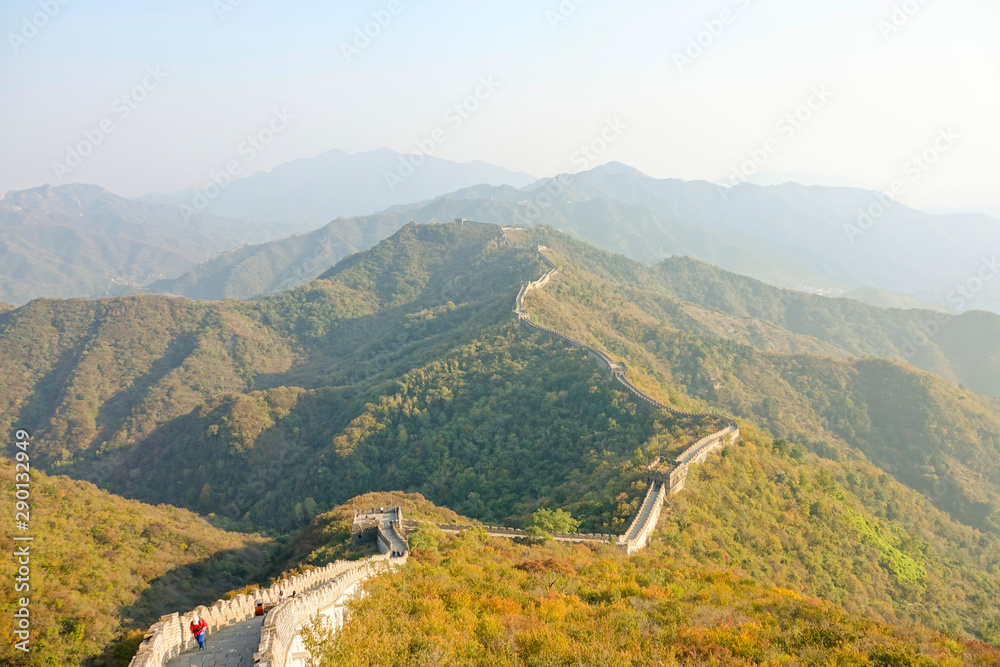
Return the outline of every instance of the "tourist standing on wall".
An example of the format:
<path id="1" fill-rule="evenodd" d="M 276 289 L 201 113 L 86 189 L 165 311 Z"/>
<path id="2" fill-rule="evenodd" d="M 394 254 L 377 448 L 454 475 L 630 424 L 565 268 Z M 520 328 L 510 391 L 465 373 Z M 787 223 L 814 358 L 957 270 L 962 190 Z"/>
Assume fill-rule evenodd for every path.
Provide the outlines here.
<path id="1" fill-rule="evenodd" d="M 207 622 L 196 613 L 193 618 L 190 625 L 190 630 L 199 644 L 199 650 L 205 650 L 205 633 L 208 626 Z"/>

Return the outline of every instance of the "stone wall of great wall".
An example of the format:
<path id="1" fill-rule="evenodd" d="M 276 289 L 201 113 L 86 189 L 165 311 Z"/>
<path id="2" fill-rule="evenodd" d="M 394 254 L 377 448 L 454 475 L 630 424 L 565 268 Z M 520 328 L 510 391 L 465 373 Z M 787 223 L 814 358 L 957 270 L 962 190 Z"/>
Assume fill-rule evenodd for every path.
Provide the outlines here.
<path id="1" fill-rule="evenodd" d="M 528 328 L 587 351 L 588 355 L 598 363 L 605 372 L 633 395 L 640 407 L 653 412 L 664 411 L 679 417 L 721 420 L 724 428 L 699 440 L 688 448 L 674 460 L 651 467 L 649 473 L 650 486 L 643 503 L 628 530 L 619 539 L 619 544 L 630 554 L 642 549 L 655 529 L 665 497 L 684 488 L 690 466 L 704 461 L 707 456 L 738 440 L 740 433 L 736 422 L 722 415 L 708 412 L 687 412 L 673 408 L 645 394 L 628 379 L 628 368 L 624 361 L 616 361 L 602 351 L 567 335 L 532 322 L 529 314 L 524 308 L 524 300 L 529 292 L 546 286 L 558 271 L 558 266 L 543 254 L 544 247 L 538 246 L 534 251 L 547 269 L 539 279 L 523 283 L 515 299 L 513 314 L 517 321 Z M 504 245 L 515 248 L 507 235 L 508 228 L 497 227 Z"/>
<path id="2" fill-rule="evenodd" d="M 652 481 L 639 511 L 626 532 L 618 542 L 625 549 L 628 555 L 632 555 L 646 546 L 652 533 L 655 529 L 659 519 L 666 493 L 666 486 L 662 482 Z"/>
<path id="3" fill-rule="evenodd" d="M 376 574 L 405 563 L 406 558 L 391 558 L 381 555 L 353 563 L 353 567 L 341 573 L 327 585 L 292 598 L 288 598 L 269 611 L 261 628 L 260 643 L 254 657 L 254 664 L 260 667 L 285 667 L 290 664 L 297 637 L 301 632 L 315 617 L 336 604 L 354 587 Z M 343 621 L 342 615 L 333 629 L 338 630 Z"/>
<path id="4" fill-rule="evenodd" d="M 441 530 L 448 533 L 459 533 L 466 530 L 481 529 L 491 536 L 496 537 L 519 538 L 531 538 L 531 534 L 522 529 L 484 525 L 458 524 L 449 524 L 413 521 L 407 523 L 407 530 L 413 530 L 422 525 L 432 525 Z M 618 536 L 613 534 L 575 533 L 554 532 L 549 534 L 554 540 L 575 543 L 617 543 Z"/>
<path id="5" fill-rule="evenodd" d="M 253 662 L 263 667 L 286 667 L 292 663 L 292 652 L 302 628 L 319 614 L 337 604 L 354 587 L 377 573 L 405 563 L 406 556 L 393 558 L 386 554 L 408 551 L 406 532 L 423 522 L 404 521 L 400 507 L 391 508 L 388 520 L 375 520 L 386 513 L 374 509 L 354 514 L 358 531 L 373 530 L 380 554 L 361 561 L 338 561 L 308 572 L 284 579 L 252 595 L 239 595 L 229 600 L 219 600 L 210 607 L 200 606 L 184 614 L 175 613 L 164 616 L 150 627 L 129 667 L 161 667 L 170 659 L 196 646 L 187 626 L 195 612 L 207 620 L 210 634 L 254 617 L 257 599 L 270 607 L 261 629 L 260 643 Z M 645 394 L 628 380 L 626 364 L 583 342 L 532 322 L 522 303 L 529 291 L 546 286 L 559 269 L 538 247 L 535 251 L 548 270 L 537 280 L 523 283 L 515 300 L 513 315 L 524 326 L 585 350 L 610 376 L 632 394 L 643 408 L 652 411 L 662 410 L 677 416 L 695 418 L 715 418 L 724 421 L 725 427 L 691 445 L 675 460 L 651 466 L 649 471 L 650 485 L 641 507 L 624 535 L 572 533 L 552 533 L 554 540 L 579 543 L 616 543 L 630 555 L 645 547 L 657 524 L 665 497 L 682 489 L 690 466 L 703 461 L 707 456 L 740 437 L 737 423 L 718 414 L 684 412 L 662 403 Z M 481 527 L 491 536 L 517 538 L 531 537 L 525 530 L 501 527 L 446 524 L 433 524 L 443 531 L 455 533 Z M 514 248 L 503 227 L 490 225 L 497 228 L 503 243 Z M 279 600 L 279 591 L 302 591 L 295 596 Z M 340 614 L 338 624 L 344 623 Z"/>
<path id="6" fill-rule="evenodd" d="M 334 585 L 343 580 L 343 576 L 358 567 L 358 561 L 337 561 L 318 569 L 283 579 L 268 588 L 253 594 L 242 594 L 228 600 L 219 600 L 209 607 L 200 606 L 186 613 L 174 613 L 163 616 L 149 628 L 144 639 L 130 663 L 130 667 L 160 667 L 168 660 L 185 651 L 195 648 L 196 644 L 188 628 L 193 615 L 197 613 L 208 622 L 208 637 L 231 625 L 249 620 L 255 616 L 255 602 L 260 599 L 267 606 L 279 605 L 279 592 L 300 592 L 303 597 L 311 595 L 311 591 Z M 299 599 L 298 595 L 294 598 L 286 598 L 282 604 Z"/>
<path id="7" fill-rule="evenodd" d="M 209 607 L 200 606 L 184 614 L 175 613 L 164 616 L 150 627 L 136 654 L 130 662 L 130 667 L 160 667 L 172 658 L 197 647 L 188 627 L 195 612 L 208 622 L 207 638 L 232 625 L 249 620 L 256 615 L 256 602 L 261 601 L 267 610 L 258 646 L 253 658 L 255 664 L 267 667 L 284 667 L 291 664 L 291 651 L 302 628 L 317 615 L 337 604 L 349 590 L 377 573 L 405 563 L 408 557 L 389 556 L 390 552 L 404 553 L 409 551 L 404 533 L 401 507 L 393 507 L 385 515 L 389 519 L 384 522 L 358 520 L 359 512 L 355 516 L 356 532 L 373 531 L 380 554 L 360 561 L 337 561 L 302 574 L 283 579 L 266 589 L 218 601 Z M 280 592 L 289 596 L 280 600 Z M 341 612 L 338 622 L 344 622 Z"/>

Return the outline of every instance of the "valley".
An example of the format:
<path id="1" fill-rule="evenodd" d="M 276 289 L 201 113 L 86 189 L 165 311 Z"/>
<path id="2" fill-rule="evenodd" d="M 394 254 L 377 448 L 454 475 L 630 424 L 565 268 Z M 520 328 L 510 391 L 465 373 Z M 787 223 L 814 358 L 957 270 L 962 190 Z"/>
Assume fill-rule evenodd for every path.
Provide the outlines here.
<path id="1" fill-rule="evenodd" d="M 994 177 L 1000 130 L 996 123 L 999 4 L 976 0 L 829 3 L 727 1 L 710 11 L 693 3 L 454 3 L 189 0 L 161 3 L 8 0 L 0 8 L 10 45 L 2 69 L 0 193 L 0 478 L 9 510 L 0 524 L 0 666 L 20 667 L 1000 667 L 1000 209 Z"/>
<path id="2" fill-rule="evenodd" d="M 692 326 L 689 313 L 710 313 L 696 288 L 681 305 L 661 291 L 677 278 L 589 247 L 549 228 L 502 231 L 494 225 L 463 223 L 408 225 L 371 251 L 348 258 L 309 285 L 256 302 L 196 303 L 147 295 L 95 302 L 38 302 L 0 315 L 4 419 L 31 427 L 42 467 L 86 479 L 127 498 L 191 508 L 226 530 L 298 531 L 328 509 L 374 489 L 413 491 L 490 526 L 525 526 L 540 508 L 571 512 L 582 533 L 611 533 L 651 544 L 641 555 L 680 567 L 733 570 L 761 584 L 796 590 L 890 625 L 913 622 L 995 643 L 998 620 L 988 601 L 1000 592 L 996 514 L 996 403 L 889 360 L 817 355 L 835 344 L 773 326 L 771 340 L 787 340 L 788 352 L 767 352 Z M 711 414 L 716 404 L 740 421 L 738 438 L 689 468 L 683 449 L 718 430 L 729 418 Z M 683 464 L 684 492 L 671 497 L 657 521 L 662 496 L 675 485 L 668 466 L 662 482 L 648 483 L 651 463 L 679 460 Z M 923 424 L 907 426 L 908 407 L 966 436 L 962 452 Z M 894 382 L 900 397 L 868 415 L 859 406 L 878 406 L 871 388 Z M 410 539 L 417 558 L 428 556 L 422 534 L 434 530 L 417 526 Z M 908 440 L 921 448 L 923 458 L 892 456 Z M 468 538 L 443 535 L 431 543 L 461 547 Z M 808 382 L 816 374 L 840 381 L 832 386 Z"/>

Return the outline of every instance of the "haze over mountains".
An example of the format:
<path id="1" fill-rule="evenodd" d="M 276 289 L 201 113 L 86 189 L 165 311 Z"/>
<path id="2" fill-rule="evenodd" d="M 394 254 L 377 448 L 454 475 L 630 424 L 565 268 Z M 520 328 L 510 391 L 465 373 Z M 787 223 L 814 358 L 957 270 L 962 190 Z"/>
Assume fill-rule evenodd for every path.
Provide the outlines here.
<path id="1" fill-rule="evenodd" d="M 303 284 L 346 255 L 370 247 L 409 221 L 438 222 L 460 217 L 510 224 L 549 224 L 608 249 L 650 264 L 671 256 L 690 256 L 776 286 L 834 295 L 847 295 L 887 307 L 931 307 L 959 312 L 976 309 L 1000 312 L 1000 265 L 989 249 L 1000 247 L 1000 221 L 978 213 L 931 214 L 893 203 L 885 211 L 881 194 L 859 189 L 797 185 L 758 186 L 748 183 L 729 189 L 705 182 L 654 179 L 616 162 L 585 172 L 541 180 L 482 163 L 461 164 L 430 158 L 392 190 L 386 183 L 386 174 L 396 174 L 404 157 L 388 150 L 353 155 L 333 150 L 311 160 L 300 160 L 230 183 L 201 211 L 192 206 L 194 191 L 127 200 L 88 186 L 48 187 L 6 195 L 0 202 L 0 235 L 6 275 L 0 275 L 0 299 L 17 305 L 37 296 L 92 296 L 148 291 L 204 298 L 247 298 Z M 36 270 L 41 265 L 57 267 L 55 279 Z M 122 271 L 121 266 L 137 261 L 142 266 Z M 309 231 L 309 237 L 289 237 L 292 232 Z"/>
<path id="2" fill-rule="evenodd" d="M 517 201 L 527 195 L 544 203 L 544 190 L 552 190 L 555 201 L 551 207 L 540 206 L 546 221 L 609 249 L 648 262 L 670 255 L 686 255 L 784 287 L 828 292 L 870 287 L 901 293 L 917 300 L 942 304 L 953 310 L 984 309 L 1000 312 L 1000 282 L 991 280 L 1000 270 L 990 249 L 1000 247 L 1000 221 L 975 213 L 934 215 L 892 203 L 886 211 L 880 194 L 862 189 L 803 186 L 793 183 L 766 187 L 744 184 L 727 190 L 705 182 L 653 179 L 623 165 L 612 164 L 579 174 L 540 181 L 519 195 L 499 188 L 489 196 Z M 530 219 L 540 215 L 527 206 L 522 212 Z M 487 193 L 480 190 L 465 196 L 480 198 Z M 861 213 L 885 209 L 882 216 Z"/>
<path id="3" fill-rule="evenodd" d="M 302 285 L 314 279 L 343 257 L 372 247 L 395 232 L 411 219 L 407 212 L 388 213 L 334 221 L 315 231 L 291 236 L 261 244 L 244 246 L 199 264 L 177 278 L 156 281 L 146 287 L 145 292 L 181 295 L 193 299 L 216 300 L 228 298 L 245 299 L 276 293 Z"/>
<path id="4" fill-rule="evenodd" d="M 0 300 L 17 305 L 39 297 L 93 297 L 126 293 L 154 280 L 177 276 L 200 261 L 243 243 L 267 241 L 282 232 L 275 225 L 223 219 L 204 214 L 187 217 L 176 207 L 119 197 L 97 186 L 74 184 L 59 187 L 45 186 L 0 196 Z"/>
<path id="5" fill-rule="evenodd" d="M 312 159 L 301 159 L 281 165 L 268 172 L 261 172 L 232 181 L 213 196 L 209 188 L 146 196 L 148 200 L 184 205 L 219 216 L 248 220 L 282 222 L 290 233 L 311 231 L 337 217 L 361 216 L 380 212 L 393 206 L 427 200 L 449 192 L 479 184 L 524 186 L 536 181 L 534 177 L 480 161 L 459 163 L 430 156 L 403 155 L 386 149 L 353 154 L 331 149 Z"/>
<path id="6" fill-rule="evenodd" d="M 300 251 L 269 250 L 264 253 L 278 256 L 264 265 L 256 258 L 250 271 L 240 275 L 238 288 L 185 288 L 196 279 L 183 279 L 176 285 L 168 283 L 199 263 L 247 244 L 258 244 L 299 232 L 312 231 L 340 216 L 373 213 L 400 204 L 431 198 L 479 183 L 525 185 L 535 178 L 481 162 L 462 164 L 432 157 L 390 187 L 385 174 L 400 172 L 403 156 L 385 149 L 354 155 L 335 150 L 232 182 L 202 209 L 194 191 L 127 199 L 92 185 L 47 186 L 0 195 L 0 300 L 19 305 L 38 297 L 97 297 L 142 292 L 145 285 L 156 282 L 153 291 L 171 290 L 203 298 L 242 297 L 271 292 L 306 282 L 349 253 L 368 248 L 393 233 L 402 225 L 368 222 L 334 232 L 330 238 L 284 242 Z M 217 276 L 219 269 L 197 271 L 196 276 Z M 234 259 L 227 254 L 220 259 L 223 267 L 231 266 Z M 319 263 L 311 266 L 308 258 L 319 255 Z"/>
<path id="7" fill-rule="evenodd" d="M 834 295 L 848 295 L 892 308 L 926 306 L 959 312 L 978 309 L 1000 312 L 1000 280 L 992 281 L 1000 267 L 990 248 L 1000 247 L 1000 221 L 975 213 L 930 214 L 893 203 L 881 217 L 861 213 L 882 206 L 881 194 L 861 189 L 798 185 L 794 183 L 762 187 L 747 183 L 728 190 L 706 182 L 654 179 L 623 165 L 613 163 L 587 172 L 541 180 L 522 188 L 477 185 L 398 210 L 418 222 L 446 221 L 458 217 L 512 224 L 550 224 L 607 249 L 650 264 L 670 256 L 689 256 L 781 287 Z M 300 259 L 299 255 L 282 251 L 287 264 L 274 267 L 281 274 Z M 230 286 L 214 294 L 254 295 L 245 289 Z M 246 250 L 245 258 L 276 252 L 264 247 Z M 181 294 L 196 277 L 189 277 L 173 292 Z M 220 276 L 219 270 L 202 266 L 199 273 Z M 335 221 L 334 226 L 351 227 L 359 221 Z M 201 293 L 213 293 L 210 288 L 199 288 Z M 158 289 L 172 290 L 166 282 Z"/>

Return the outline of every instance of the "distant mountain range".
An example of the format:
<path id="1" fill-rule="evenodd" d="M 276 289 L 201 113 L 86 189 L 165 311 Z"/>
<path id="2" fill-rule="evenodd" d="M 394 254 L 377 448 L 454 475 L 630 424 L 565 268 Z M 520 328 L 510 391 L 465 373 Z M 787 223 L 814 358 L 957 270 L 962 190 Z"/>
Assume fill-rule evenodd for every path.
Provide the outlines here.
<path id="1" fill-rule="evenodd" d="M 39 297 L 92 297 L 130 293 L 153 280 L 176 277 L 199 262 L 244 243 L 262 242 L 274 238 L 281 233 L 276 225 L 225 219 L 203 214 L 186 217 L 178 207 L 119 197 L 97 186 L 74 184 L 57 187 L 48 186 L 0 195 L 0 300 L 18 305 Z"/>
<path id="2" fill-rule="evenodd" d="M 195 192 L 127 200 L 95 187 L 75 185 L 10 193 L 0 200 L 0 299 L 17 305 L 37 296 L 86 297 L 153 291 L 205 299 L 246 298 L 277 292 L 313 279 L 348 254 L 367 249 L 409 221 L 440 222 L 462 217 L 511 225 L 548 224 L 607 249 L 651 265 L 671 256 L 690 256 L 776 286 L 834 296 L 848 296 L 884 307 L 1000 311 L 1000 265 L 990 249 L 1000 247 L 1000 221 L 978 213 L 932 214 L 892 203 L 873 191 L 785 183 L 772 186 L 745 184 L 729 189 L 703 181 L 657 180 L 616 162 L 578 174 L 530 182 L 531 177 L 481 163 L 462 164 L 430 159 L 391 190 L 385 175 L 397 174 L 404 156 L 381 149 L 353 156 L 337 150 L 233 182 L 201 212 L 191 206 Z M 289 231 L 304 229 L 311 233 L 293 237 Z"/>
<path id="3" fill-rule="evenodd" d="M 146 196 L 147 200 L 182 205 L 219 216 L 258 221 L 283 222 L 289 233 L 311 231 L 335 218 L 374 214 L 394 206 L 427 200 L 449 192 L 479 184 L 525 186 L 535 181 L 535 177 L 479 161 L 459 163 L 434 157 L 402 155 L 384 148 L 353 155 L 340 150 L 330 150 L 314 158 L 296 160 L 233 182 L 220 189 L 215 197 L 215 188 Z"/>
<path id="4" fill-rule="evenodd" d="M 391 208 L 381 220 L 382 233 L 391 233 L 407 221 L 442 222 L 462 217 L 511 225 L 548 224 L 609 250 L 652 264 L 672 256 L 689 256 L 777 286 L 831 296 L 845 296 L 880 307 L 961 311 L 981 309 L 1000 312 L 1000 280 L 991 281 L 995 257 L 982 249 L 1000 247 L 1000 222 L 981 214 L 965 213 L 934 215 L 896 204 L 864 230 L 858 224 L 859 211 L 879 202 L 877 193 L 858 189 L 786 184 L 764 187 L 747 184 L 728 190 L 709 183 L 654 179 L 624 165 L 612 163 L 591 171 L 541 180 L 526 187 L 476 185 L 412 206 Z M 370 233 L 373 218 L 338 219 L 308 238 L 292 238 L 242 249 L 239 253 L 206 262 L 189 275 L 152 285 L 151 290 L 199 298 L 250 297 L 282 290 L 320 276 L 325 262 L 331 265 L 350 252 L 365 249 L 380 240 Z M 343 245 L 337 239 L 347 236 L 359 241 Z"/>
<path id="5" fill-rule="evenodd" d="M 145 292 L 182 295 L 189 298 L 206 300 L 243 299 L 284 291 L 311 281 L 348 255 L 370 248 L 397 231 L 411 219 L 403 212 L 336 220 L 313 232 L 295 235 L 261 244 L 243 246 L 201 263 L 177 278 L 157 281 L 147 286 Z"/>
<path id="6" fill-rule="evenodd" d="M 310 280 L 348 254 L 366 249 L 395 232 L 409 218 L 393 215 L 381 219 L 342 224 L 328 234 L 286 239 L 261 254 L 230 251 L 247 244 L 259 244 L 302 232 L 310 232 L 338 217 L 371 214 L 396 205 L 428 199 L 476 184 L 511 184 L 523 187 L 535 178 L 481 162 L 462 164 L 432 157 L 414 168 L 407 157 L 384 149 L 355 155 L 333 150 L 310 160 L 298 160 L 231 183 L 214 199 L 211 191 L 191 191 L 133 199 L 122 198 L 96 186 L 75 184 L 10 192 L 0 197 L 0 300 L 19 305 L 38 297 L 89 298 L 139 293 L 151 282 L 153 291 L 182 293 L 200 298 L 246 297 L 280 290 Z M 220 256 L 218 263 L 206 268 L 196 264 Z M 176 282 L 190 268 L 195 273 Z"/>
<path id="7" fill-rule="evenodd" d="M 475 187 L 428 204 L 440 212 L 436 219 L 447 219 L 453 215 L 518 224 L 548 223 L 609 250 L 652 264 L 668 256 L 687 255 L 778 286 L 839 296 L 860 288 L 876 288 L 901 294 L 919 302 L 941 304 L 954 311 L 981 309 L 1000 312 L 1000 280 L 992 280 L 1000 270 L 993 250 L 1000 247 L 1000 221 L 978 213 L 934 215 L 891 202 L 886 207 L 881 194 L 861 189 L 806 186 L 790 183 L 766 187 L 747 184 L 727 189 L 704 181 L 656 180 L 624 165 L 613 163 L 587 172 L 542 180 L 524 189 Z"/>

